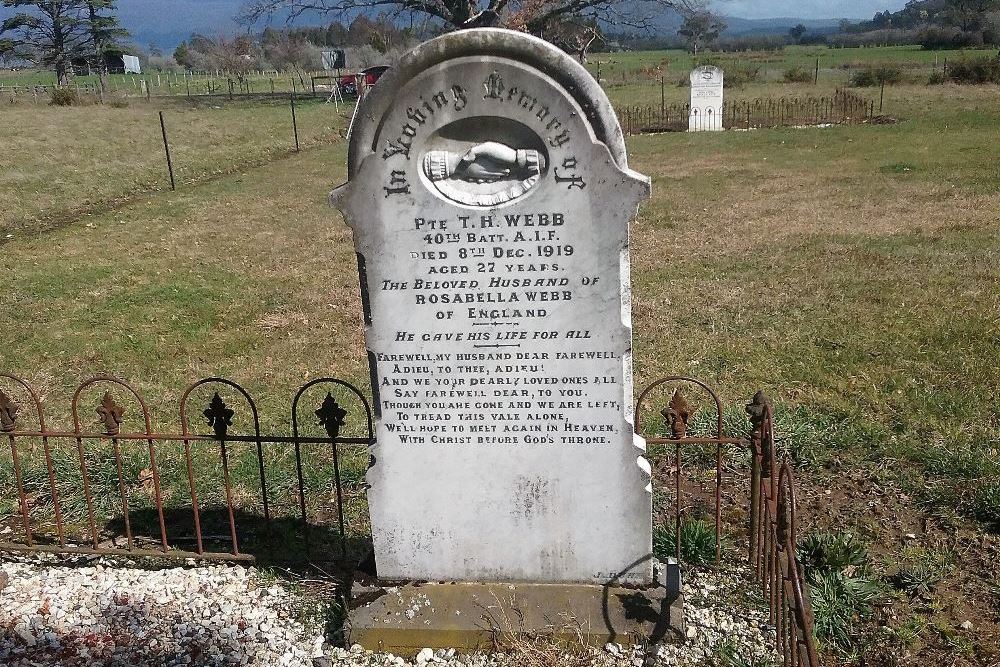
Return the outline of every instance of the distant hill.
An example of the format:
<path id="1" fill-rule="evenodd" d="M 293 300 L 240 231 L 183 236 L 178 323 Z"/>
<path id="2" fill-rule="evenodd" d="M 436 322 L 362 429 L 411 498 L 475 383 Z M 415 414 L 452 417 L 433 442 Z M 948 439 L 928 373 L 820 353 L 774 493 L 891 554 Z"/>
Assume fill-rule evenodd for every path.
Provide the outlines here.
<path id="1" fill-rule="evenodd" d="M 838 32 L 840 19 L 817 19 L 813 20 L 788 17 L 787 18 L 748 19 L 733 17 L 724 17 L 727 24 L 726 36 L 740 36 L 754 34 L 766 35 L 771 34 L 787 34 L 790 29 L 800 24 L 806 27 L 810 32 L 825 34 Z"/>
<path id="2" fill-rule="evenodd" d="M 245 0 L 119 0 L 119 15 L 122 23 L 132 34 L 132 42 L 144 48 L 153 45 L 168 53 L 195 32 L 211 35 L 223 33 L 230 34 L 241 28 L 233 20 Z M 838 24 L 837 19 L 810 20 L 787 18 L 750 19 L 726 17 L 727 36 L 739 36 L 751 34 L 784 34 L 800 22 L 812 32 L 836 32 Z M 673 36 L 682 21 L 674 12 L 666 11 L 656 21 L 656 33 Z M 329 19 L 316 14 L 300 17 L 296 25 L 318 25 L 327 23 Z M 11 14 L 13 10 L 0 8 L 0 19 Z M 282 17 L 276 17 L 275 24 L 283 25 Z"/>

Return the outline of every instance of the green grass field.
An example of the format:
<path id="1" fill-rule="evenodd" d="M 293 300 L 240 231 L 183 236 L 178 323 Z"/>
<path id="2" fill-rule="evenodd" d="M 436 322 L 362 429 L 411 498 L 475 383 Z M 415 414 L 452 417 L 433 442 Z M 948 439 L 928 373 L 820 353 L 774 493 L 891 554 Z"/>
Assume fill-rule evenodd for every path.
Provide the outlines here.
<path id="1" fill-rule="evenodd" d="M 190 104 L 184 99 L 137 101 L 124 108 L 95 105 L 55 108 L 23 104 L 0 109 L 0 118 L 4 120 L 6 149 L 0 155 L 0 237 L 38 231 L 91 211 L 106 208 L 136 195 L 170 188 L 158 112 L 164 110 L 176 181 L 180 187 L 266 162 L 294 150 L 295 144 L 289 101 L 278 101 L 268 104 L 219 101 Z M 309 147 L 341 139 L 351 109 L 341 105 L 339 114 L 320 100 L 300 100 L 297 111 L 300 146 Z"/>
<path id="2" fill-rule="evenodd" d="M 112 98 L 144 98 L 148 89 L 150 96 L 184 96 L 210 93 L 217 94 L 229 94 L 229 79 L 236 81 L 233 92 L 240 93 L 240 77 L 231 77 L 224 73 L 190 73 L 150 71 L 142 74 L 110 74 L 107 79 L 107 95 Z M 255 71 L 245 73 L 242 77 L 242 84 L 249 87 L 241 92 L 254 93 L 303 93 L 312 89 L 311 76 L 327 76 L 329 72 L 300 72 Z M 57 83 L 54 73 L 41 70 L 0 70 L 0 99 L 3 99 L 3 88 L 33 86 L 53 86 Z M 101 85 L 98 75 L 74 76 L 71 87 L 78 85 L 82 91 Z M 329 84 L 326 80 L 317 80 L 317 87 Z"/>
<path id="3" fill-rule="evenodd" d="M 873 571 L 886 585 L 886 615 L 857 619 L 858 653 L 889 647 L 908 664 L 996 664 L 1000 642 L 1000 538 L 983 518 L 1000 470 L 1000 87 L 908 84 L 886 88 L 885 112 L 896 124 L 639 136 L 629 139 L 630 166 L 653 177 L 653 199 L 643 205 L 632 232 L 636 387 L 664 374 L 695 375 L 717 387 L 734 414 L 762 386 L 777 402 L 779 433 L 799 469 L 804 528 L 853 532 L 870 547 Z M 354 253 L 349 231 L 324 198 L 345 176 L 344 118 L 321 104 L 302 110 L 311 148 L 292 154 L 285 107 L 168 109 L 183 184 L 175 194 L 166 190 L 155 108 L 0 108 L 6 150 L 0 157 L 2 221 L 15 236 L 0 248 L 0 331 L 4 332 L 0 367 L 31 379 L 42 392 L 53 423 L 66 426 L 68 397 L 80 379 L 104 370 L 134 381 L 154 408 L 157 424 L 175 424 L 176 402 L 185 384 L 206 375 L 231 376 L 259 397 L 266 429 L 285 429 L 292 391 L 308 379 L 331 373 L 365 386 L 367 379 Z M 950 564 L 927 594 L 911 596 L 889 584 L 916 551 Z M 832 74 L 841 63 L 901 61 L 932 67 L 934 54 L 908 49 L 821 50 Z M 659 79 L 608 88 L 616 103 L 659 103 Z M 813 85 L 768 83 L 729 94 L 771 96 L 812 90 Z M 603 64 L 639 68 L 660 56 L 632 53 L 594 56 Z M 353 531 L 363 532 L 364 498 L 356 486 L 350 510 Z M 774 70 L 816 57 L 810 48 L 789 48 Z M 255 469 L 249 453 L 239 458 L 249 505 Z M 690 56 L 668 54 L 678 75 L 690 66 Z M 316 471 L 314 488 L 329 494 L 328 478 Z M 2 458 L 0 480 L 10 489 L 9 461 Z M 272 463 L 275 471 L 291 471 L 286 455 Z M 294 500 L 286 484 L 281 501 L 294 513 Z M 80 207 L 98 203 L 106 209 L 79 216 Z M 364 467 L 363 456 L 348 466 L 356 478 Z M 821 91 L 840 85 L 821 76 Z M 672 86 L 674 100 L 688 91 Z M 975 632 L 959 627 L 971 618 Z"/>

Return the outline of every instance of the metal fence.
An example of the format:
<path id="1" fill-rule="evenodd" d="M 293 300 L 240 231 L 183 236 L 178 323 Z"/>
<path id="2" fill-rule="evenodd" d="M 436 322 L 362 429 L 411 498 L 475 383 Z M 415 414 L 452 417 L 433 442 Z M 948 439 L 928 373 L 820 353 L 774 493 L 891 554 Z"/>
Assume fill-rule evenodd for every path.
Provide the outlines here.
<path id="1" fill-rule="evenodd" d="M 320 378 L 303 385 L 291 399 L 289 434 L 263 433 L 256 400 L 242 387 L 229 379 L 210 377 L 191 384 L 180 397 L 176 430 L 163 432 L 153 428 L 153 416 L 144 398 L 132 385 L 111 376 L 96 376 L 76 387 L 69 409 L 72 430 L 50 428 L 38 392 L 20 377 L 0 373 L 0 416 L 0 436 L 9 442 L 11 480 L 16 488 L 15 525 L 5 524 L 3 533 L 20 533 L 22 539 L 3 538 L 0 551 L 134 556 L 249 561 L 260 557 L 279 562 L 347 560 L 351 551 L 355 561 L 364 548 L 348 549 L 352 537 L 345 520 L 345 491 L 341 468 L 343 447 L 363 448 L 366 468 L 368 447 L 375 442 L 369 401 L 355 386 L 336 378 Z M 304 425 L 300 412 L 308 396 L 315 419 Z M 95 398 L 104 393 L 91 409 L 81 412 L 83 396 Z M 85 414 L 96 426 L 85 426 Z M 194 409 L 196 397 L 205 403 Z"/>
<path id="2" fill-rule="evenodd" d="M 363 499 L 369 447 L 375 444 L 371 403 L 353 384 L 332 377 L 309 381 L 292 395 L 285 434 L 265 433 L 257 402 L 243 387 L 229 379 L 214 377 L 195 381 L 180 394 L 174 430 L 154 428 L 154 416 L 141 394 L 132 385 L 111 376 L 95 376 L 76 387 L 68 409 L 71 430 L 49 427 L 39 392 L 20 377 L 0 372 L 0 436 L 8 441 L 10 458 L 0 462 L 0 481 L 13 484 L 15 494 L 0 494 L 8 518 L 0 520 L 0 551 L 240 561 L 335 563 L 350 571 L 370 552 L 370 528 L 353 526 L 348 495 Z M 726 434 L 723 403 L 713 388 L 694 378 L 671 376 L 655 381 L 640 394 L 635 406 L 635 431 L 646 439 L 650 461 L 668 461 L 673 499 L 670 520 L 678 563 L 683 557 L 682 525 L 693 490 L 685 485 L 686 475 L 714 469 L 710 488 L 716 564 L 722 562 L 723 534 L 747 534 L 749 562 L 765 599 L 776 634 L 776 649 L 787 667 L 818 667 L 808 591 L 795 552 L 797 527 L 794 485 L 788 461 L 779 462 L 774 436 L 772 406 L 760 391 L 746 407 L 752 428 L 748 437 Z M 740 477 L 749 478 L 746 500 L 734 501 L 747 520 L 727 525 L 723 513 L 723 493 L 732 498 Z M 697 411 L 680 390 L 685 384 L 710 397 L 710 418 L 695 425 Z M 344 482 L 344 448 L 362 456 L 365 465 L 350 470 L 351 484 Z M 660 414 L 662 422 L 646 413 L 659 393 L 674 388 Z M 352 514 L 366 514 L 360 501 Z M 306 403 L 311 418 L 302 420 Z"/>
<path id="3" fill-rule="evenodd" d="M 722 127 L 729 129 L 746 129 L 829 124 L 855 124 L 867 122 L 875 116 L 874 102 L 849 91 L 839 90 L 831 96 L 805 97 L 758 98 L 750 100 L 733 100 L 724 103 L 722 113 Z M 627 135 L 688 130 L 691 116 L 690 103 L 618 107 L 617 112 L 624 131 Z"/>
<path id="4" fill-rule="evenodd" d="M 0 102 L 15 104 L 20 101 L 47 102 L 56 90 L 70 90 L 79 95 L 99 99 L 145 99 L 169 97 L 235 99 L 287 98 L 291 93 L 303 97 L 331 97 L 334 85 L 339 87 L 340 76 L 315 72 L 301 73 L 269 71 L 254 71 L 242 76 L 229 74 L 225 72 L 191 73 L 167 73 L 147 75 L 109 75 L 103 88 L 98 81 L 76 81 L 65 85 L 45 84 L 23 84 L 0 82 Z M 344 88 L 343 94 L 348 97 L 356 96 L 357 85 Z"/>
<path id="5" fill-rule="evenodd" d="M 683 483 L 690 467 L 704 469 L 706 462 L 702 454 L 708 449 L 712 460 L 708 467 L 714 467 L 714 480 L 710 486 L 714 492 L 715 563 L 722 560 L 723 498 L 724 484 L 726 460 L 750 457 L 747 522 L 743 528 L 729 526 L 730 531 L 741 534 L 745 531 L 748 538 L 748 559 L 770 611 L 770 620 L 776 631 L 776 650 L 785 667 L 818 667 L 812 613 L 803 570 L 796 557 L 797 529 L 794 483 L 788 460 L 779 463 L 773 428 L 773 408 L 762 392 L 757 392 L 746 408 L 752 428 L 749 437 L 733 437 L 726 434 L 724 426 L 724 406 L 717 393 L 704 382 L 691 377 L 671 376 L 657 380 L 644 389 L 637 400 L 634 415 L 636 433 L 644 437 L 648 448 L 647 457 L 654 463 L 659 456 L 671 458 L 673 505 L 668 525 L 673 526 L 675 557 L 682 563 L 683 543 L 682 521 L 685 517 L 687 500 L 696 493 Z M 692 421 L 697 411 L 682 393 L 683 386 L 692 387 L 708 396 L 714 413 L 701 425 L 708 435 L 690 434 Z M 666 435 L 657 435 L 658 425 L 645 412 L 656 393 L 672 387 L 673 391 L 667 404 L 660 411 Z"/>

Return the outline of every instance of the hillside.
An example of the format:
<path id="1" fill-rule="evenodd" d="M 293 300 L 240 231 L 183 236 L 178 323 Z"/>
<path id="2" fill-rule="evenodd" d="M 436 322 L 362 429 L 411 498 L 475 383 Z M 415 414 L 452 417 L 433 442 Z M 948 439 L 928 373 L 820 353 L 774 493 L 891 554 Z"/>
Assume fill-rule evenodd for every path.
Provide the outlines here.
<path id="1" fill-rule="evenodd" d="M 132 33 L 132 42 L 144 48 L 154 46 L 164 51 L 171 51 L 175 46 L 195 32 L 209 35 L 230 34 L 240 28 L 233 19 L 245 0 L 168 0 L 119 0 L 119 14 L 122 24 Z M 738 36 L 750 34 L 785 34 L 792 27 L 801 23 L 814 32 L 835 32 L 839 19 L 805 19 L 793 17 L 754 19 L 726 16 L 728 28 L 725 35 Z M 656 20 L 655 34 L 662 36 L 674 35 L 681 22 L 678 14 L 666 9 Z M 319 15 L 305 15 L 296 21 L 296 25 L 319 25 L 328 22 L 330 18 Z M 13 10 L 0 7 L 0 19 L 11 14 Z M 283 25 L 285 17 L 276 16 L 274 24 Z"/>

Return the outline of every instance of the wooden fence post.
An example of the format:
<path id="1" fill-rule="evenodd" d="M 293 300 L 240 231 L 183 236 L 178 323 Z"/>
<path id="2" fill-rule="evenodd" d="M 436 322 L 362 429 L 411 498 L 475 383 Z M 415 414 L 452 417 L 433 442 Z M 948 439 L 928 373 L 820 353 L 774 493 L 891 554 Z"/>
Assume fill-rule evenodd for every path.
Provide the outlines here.
<path id="1" fill-rule="evenodd" d="M 295 92 L 293 91 L 290 97 L 291 103 L 291 111 L 296 152 L 300 152 L 299 136 L 298 134 L 296 110 L 295 97 Z"/>
<path id="2" fill-rule="evenodd" d="M 166 128 L 165 125 L 164 113 L 160 110 L 159 117 L 163 141 L 172 191 L 176 191 L 175 181 Z"/>

